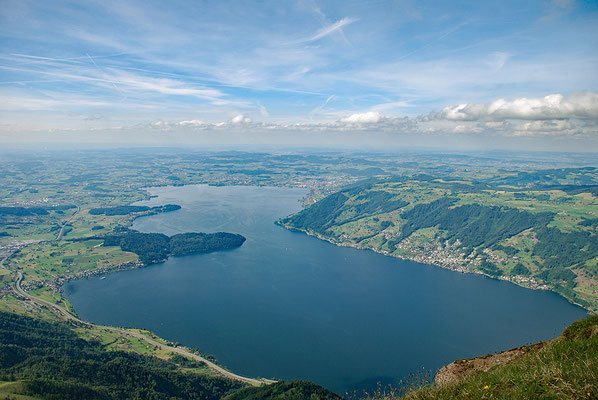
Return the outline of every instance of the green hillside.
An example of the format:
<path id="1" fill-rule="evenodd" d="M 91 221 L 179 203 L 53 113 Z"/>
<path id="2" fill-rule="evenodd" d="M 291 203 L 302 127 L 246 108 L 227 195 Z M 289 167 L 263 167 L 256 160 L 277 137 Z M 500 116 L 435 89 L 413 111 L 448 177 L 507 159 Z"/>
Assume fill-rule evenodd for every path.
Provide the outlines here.
<path id="1" fill-rule="evenodd" d="M 228 379 L 202 374 L 180 372 L 177 365 L 157 358 L 121 351 L 107 351 L 103 343 L 97 340 L 84 340 L 65 323 L 49 322 L 9 313 L 0 313 L 0 382 L 13 383 L 7 386 L 7 391 L 45 399 L 126 399 L 130 398 L 159 399 L 217 399 L 243 385 Z"/>
<path id="2" fill-rule="evenodd" d="M 175 354 L 166 360 L 129 351 L 111 350 L 110 343 L 104 343 L 100 338 L 85 340 L 67 324 L 62 322 L 52 322 L 10 313 L 0 312 L 0 399 L 17 398 L 48 399 L 157 399 L 198 399 L 205 400 L 226 398 L 231 399 L 278 399 L 299 400 L 307 398 L 318 400 L 335 400 L 341 397 L 314 383 L 303 381 L 282 382 L 260 387 L 249 387 L 245 384 L 213 374 L 202 365 Z"/>
<path id="3" fill-rule="evenodd" d="M 283 219 L 279 223 L 290 229 L 303 231 L 340 245 L 371 249 L 385 254 L 414 260 L 464 272 L 473 272 L 511 281 L 526 287 L 554 290 L 567 298 L 592 310 L 598 309 L 598 199 L 595 186 L 553 186 L 530 188 L 510 186 L 497 186 L 474 181 L 435 179 L 427 175 L 376 180 L 353 186 L 325 197 L 298 213 Z"/>

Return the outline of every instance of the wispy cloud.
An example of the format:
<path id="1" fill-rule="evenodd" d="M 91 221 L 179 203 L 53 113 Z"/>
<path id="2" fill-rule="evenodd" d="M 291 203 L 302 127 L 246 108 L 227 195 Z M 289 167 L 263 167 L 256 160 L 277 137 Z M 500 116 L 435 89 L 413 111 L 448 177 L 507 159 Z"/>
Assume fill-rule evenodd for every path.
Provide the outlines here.
<path id="1" fill-rule="evenodd" d="M 100 87 L 110 87 L 122 95 L 124 91 L 132 95 L 151 92 L 164 95 L 187 96 L 213 101 L 225 101 L 221 98 L 227 96 L 220 90 L 191 84 L 185 80 L 150 76 L 112 67 L 104 68 L 97 64 L 92 56 L 86 55 L 91 64 L 71 65 L 69 60 L 64 60 L 56 58 L 40 57 L 53 64 L 45 64 L 43 69 L 30 64 L 25 67 L 0 65 L 1 70 L 49 76 L 54 83 L 58 79 L 66 83 L 85 83 Z M 26 56 L 30 59 L 35 56 Z"/>
<path id="2" fill-rule="evenodd" d="M 337 132 L 372 132 L 462 135 L 549 135 L 591 136 L 596 123 L 592 93 L 598 92 L 598 60 L 594 46 L 598 5 L 565 0 L 482 2 L 473 8 L 436 0 L 419 0 L 414 11 L 410 0 L 369 2 L 317 1 L 241 3 L 233 0 L 205 3 L 177 1 L 172 5 L 154 0 L 115 2 L 87 1 L 74 8 L 69 0 L 57 0 L 51 3 L 8 0 L 0 9 L 0 63 L 3 119 L 25 126 L 73 126 L 74 115 L 107 117 L 85 121 L 90 126 L 137 126 L 144 130 L 151 121 L 161 120 L 157 127 L 186 130 L 292 131 Z M 232 125 L 232 118 L 240 114 L 251 121 Z M 545 99 L 548 93 L 563 95 Z M 575 97 L 577 92 L 585 92 L 587 96 Z"/>
<path id="3" fill-rule="evenodd" d="M 311 36 L 300 40 L 295 43 L 304 43 L 316 41 L 321 39 L 334 33 L 342 30 L 342 28 L 359 20 L 355 18 L 345 17 L 338 21 L 324 27 Z"/>

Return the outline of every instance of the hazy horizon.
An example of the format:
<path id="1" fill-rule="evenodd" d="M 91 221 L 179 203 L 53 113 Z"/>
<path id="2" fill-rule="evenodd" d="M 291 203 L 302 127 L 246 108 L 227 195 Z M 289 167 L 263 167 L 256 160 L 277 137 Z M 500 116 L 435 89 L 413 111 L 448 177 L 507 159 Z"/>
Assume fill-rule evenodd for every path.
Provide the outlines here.
<path id="1" fill-rule="evenodd" d="M 367 3 L 352 1 L 232 2 L 202 3 L 179 1 L 172 3 L 129 1 L 124 2 L 8 1 L 0 8 L 0 142 L 5 146 L 36 144 L 82 147 L 192 146 L 257 149 L 275 147 L 295 148 L 390 149 L 432 148 L 458 150 L 598 151 L 598 3 L 572 0 L 485 3 L 395 0 Z"/>

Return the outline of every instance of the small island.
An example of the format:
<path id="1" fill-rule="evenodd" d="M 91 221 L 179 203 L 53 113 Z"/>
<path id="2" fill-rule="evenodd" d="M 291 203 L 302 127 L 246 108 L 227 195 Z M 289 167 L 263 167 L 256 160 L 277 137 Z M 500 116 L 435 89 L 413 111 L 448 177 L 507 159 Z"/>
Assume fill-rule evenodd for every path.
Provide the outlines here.
<path id="1" fill-rule="evenodd" d="M 140 261 L 146 265 L 163 261 L 167 259 L 170 255 L 175 256 L 179 256 L 233 249 L 239 247 L 245 242 L 246 238 L 242 235 L 224 232 L 208 233 L 186 233 L 169 236 L 159 233 L 144 233 L 133 230 L 128 230 L 122 233 L 104 236 L 104 246 L 119 246 L 124 251 L 132 252 L 138 255 Z"/>

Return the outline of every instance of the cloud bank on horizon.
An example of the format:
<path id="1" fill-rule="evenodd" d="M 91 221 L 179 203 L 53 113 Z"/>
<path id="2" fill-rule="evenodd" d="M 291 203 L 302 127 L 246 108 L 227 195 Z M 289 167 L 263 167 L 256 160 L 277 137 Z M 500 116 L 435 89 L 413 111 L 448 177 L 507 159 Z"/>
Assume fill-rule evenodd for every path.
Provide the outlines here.
<path id="1" fill-rule="evenodd" d="M 549 149 L 598 150 L 598 3 L 578 0 L 521 1 L 507 0 L 502 2 L 385 0 L 376 2 L 304 0 L 250 3 L 225 0 L 216 2 L 100 1 L 75 2 L 60 0 L 50 3 L 37 0 L 3 0 L 0 17 L 0 142 L 173 143 L 236 144 L 340 145 L 398 147 L 409 145 L 449 145 L 469 141 L 480 147 L 504 146 Z"/>

